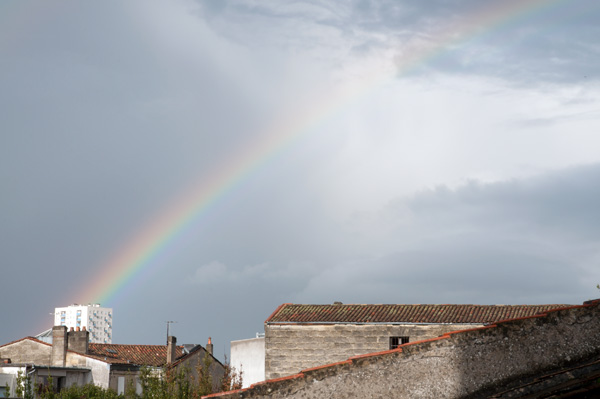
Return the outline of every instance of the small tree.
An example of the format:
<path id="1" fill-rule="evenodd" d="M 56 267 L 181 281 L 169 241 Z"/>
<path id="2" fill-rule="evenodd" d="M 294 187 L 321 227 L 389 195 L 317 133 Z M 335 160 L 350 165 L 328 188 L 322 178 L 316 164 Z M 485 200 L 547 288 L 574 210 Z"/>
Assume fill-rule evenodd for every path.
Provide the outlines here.
<path id="1" fill-rule="evenodd" d="M 234 368 L 227 360 L 227 356 L 225 356 L 225 362 L 224 366 L 225 368 L 225 372 L 223 377 L 221 381 L 220 391 L 224 392 L 228 391 L 241 389 L 243 384 L 243 371 L 241 367 L 239 371 Z"/>
<path id="2" fill-rule="evenodd" d="M 197 384 L 194 388 L 193 393 L 193 397 L 196 398 L 213 393 L 213 385 L 212 376 L 210 370 L 212 362 L 212 358 L 207 351 L 204 357 L 202 363 L 196 367 L 198 378 Z"/>
<path id="3" fill-rule="evenodd" d="M 26 399 L 34 399 L 32 386 L 31 379 L 27 373 L 19 370 L 17 373 L 16 383 L 16 387 L 15 392 L 18 397 Z"/>

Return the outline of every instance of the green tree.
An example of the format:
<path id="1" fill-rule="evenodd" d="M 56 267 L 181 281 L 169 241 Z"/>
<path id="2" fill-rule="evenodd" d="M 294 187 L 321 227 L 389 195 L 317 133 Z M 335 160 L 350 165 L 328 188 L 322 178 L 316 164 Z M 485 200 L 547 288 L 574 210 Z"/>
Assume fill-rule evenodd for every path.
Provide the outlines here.
<path id="1" fill-rule="evenodd" d="M 30 376 L 25 372 L 19 370 L 17 373 L 15 394 L 16 393 L 17 397 L 27 399 L 34 399 L 33 393 L 32 384 Z"/>

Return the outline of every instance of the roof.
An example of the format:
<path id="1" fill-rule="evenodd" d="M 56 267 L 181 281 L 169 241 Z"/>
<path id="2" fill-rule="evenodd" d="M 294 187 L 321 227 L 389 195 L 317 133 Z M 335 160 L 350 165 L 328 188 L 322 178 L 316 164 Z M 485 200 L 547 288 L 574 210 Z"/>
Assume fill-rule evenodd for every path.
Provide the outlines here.
<path id="1" fill-rule="evenodd" d="M 343 306 L 350 307 L 423 307 L 496 307 L 503 308 L 511 307 L 524 308 L 549 307 L 548 311 L 532 315 L 500 320 L 492 325 L 450 332 L 438 337 L 404 344 L 395 349 L 355 356 L 343 361 L 319 366 L 303 370 L 296 374 L 259 382 L 253 384 L 249 387 L 230 391 L 210 394 L 202 398 L 220 398 L 259 397 L 266 392 L 276 395 L 289 389 L 293 384 L 294 390 L 298 390 L 298 380 L 321 381 L 327 376 L 338 375 L 342 369 L 345 379 L 349 374 L 348 369 L 342 368 L 365 358 L 376 359 L 389 355 L 403 353 L 406 347 L 424 346 L 425 350 L 427 344 L 448 339 L 452 337 L 474 333 L 483 335 L 488 331 L 499 327 L 503 323 L 508 325 L 529 319 L 546 318 L 550 315 L 546 312 L 600 306 L 600 299 L 585 301 L 582 305 L 303 305 L 283 304 L 266 320 L 278 319 L 280 312 L 286 308 L 299 310 L 299 308 Z M 597 397 L 600 392 L 598 381 L 600 377 L 600 355 L 596 355 L 591 359 L 584 359 L 575 365 L 559 364 L 557 369 L 530 375 L 527 380 L 508 385 L 506 380 L 501 386 L 492 386 L 490 390 L 498 390 L 502 392 L 493 392 L 484 396 L 477 396 L 473 395 L 468 397 L 505 398 L 525 397 L 522 392 L 532 395 L 526 397 L 543 397 L 552 394 L 557 398 L 572 398 L 576 394 L 583 395 L 588 394 L 587 398 Z M 472 339 L 465 339 L 461 345 L 472 345 Z M 322 371 L 327 374 L 321 374 L 318 378 L 312 373 Z M 553 323 L 549 319 L 546 323 Z"/>
<path id="2" fill-rule="evenodd" d="M 306 305 L 298 304 L 283 304 L 266 320 L 266 324 L 312 324 L 355 323 L 359 324 L 368 323 L 430 323 L 483 324 L 496 322 L 504 320 L 531 316 L 551 310 L 572 306 L 561 304 L 533 305 L 473 305 L 439 304 L 435 305 L 413 304 L 347 304 Z"/>
<path id="3" fill-rule="evenodd" d="M 68 352 L 87 357 L 93 358 L 111 364 L 126 364 L 158 367 L 166 365 L 167 349 L 166 345 L 131 345 L 111 344 L 89 343 L 87 354 L 68 350 Z M 185 350 L 183 345 L 181 346 L 176 346 L 176 352 L 175 361 L 179 361 L 189 354 L 194 353 L 196 348 L 200 348 L 200 345 L 195 345 L 193 351 Z M 52 348 L 52 345 L 33 337 L 25 337 L 0 346 L 0 348 L 27 340 L 47 346 Z"/>
<path id="4" fill-rule="evenodd" d="M 109 344 L 89 343 L 88 355 L 101 358 L 105 361 L 114 364 L 130 364 L 159 367 L 166 364 L 167 354 L 167 345 L 135 345 Z M 183 346 L 176 346 L 176 360 L 184 355 L 183 350 Z"/>

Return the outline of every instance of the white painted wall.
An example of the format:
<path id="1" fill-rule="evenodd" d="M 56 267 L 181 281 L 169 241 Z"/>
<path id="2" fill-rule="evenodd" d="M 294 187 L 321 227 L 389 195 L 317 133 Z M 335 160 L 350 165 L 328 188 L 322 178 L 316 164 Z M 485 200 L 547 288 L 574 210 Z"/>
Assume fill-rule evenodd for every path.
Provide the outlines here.
<path id="1" fill-rule="evenodd" d="M 242 370 L 243 374 L 243 387 L 245 388 L 257 382 L 265 381 L 265 337 L 231 341 L 231 364 L 237 371 Z"/>
<path id="2" fill-rule="evenodd" d="M 91 373 L 88 374 L 91 375 L 91 381 L 87 381 L 89 382 L 106 389 L 109 388 L 110 370 L 110 365 L 102 361 L 86 357 L 86 367 L 91 369 Z"/>

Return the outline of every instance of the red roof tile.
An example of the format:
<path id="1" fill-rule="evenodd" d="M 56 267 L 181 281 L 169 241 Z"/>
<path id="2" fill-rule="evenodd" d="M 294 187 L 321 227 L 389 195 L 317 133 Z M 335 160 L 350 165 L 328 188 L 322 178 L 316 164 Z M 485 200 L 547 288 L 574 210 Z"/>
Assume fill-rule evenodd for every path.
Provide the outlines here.
<path id="1" fill-rule="evenodd" d="M 451 304 L 437 305 L 397 305 L 392 304 L 374 305 L 340 304 L 317 305 L 283 304 L 266 320 L 266 324 L 289 323 L 311 323 L 315 324 L 324 323 L 473 323 L 477 324 L 497 322 L 503 320 L 536 315 L 554 309 L 566 307 L 571 305 L 552 304 L 546 305 L 455 305 Z"/>
<path id="2" fill-rule="evenodd" d="M 130 364 L 150 366 L 160 367 L 166 364 L 167 353 L 167 349 L 166 345 L 130 345 L 90 343 L 88 354 L 92 356 L 104 359 L 109 363 Z M 183 346 L 176 346 L 176 360 L 183 356 Z"/>

